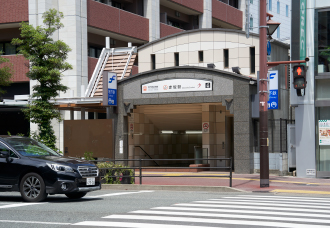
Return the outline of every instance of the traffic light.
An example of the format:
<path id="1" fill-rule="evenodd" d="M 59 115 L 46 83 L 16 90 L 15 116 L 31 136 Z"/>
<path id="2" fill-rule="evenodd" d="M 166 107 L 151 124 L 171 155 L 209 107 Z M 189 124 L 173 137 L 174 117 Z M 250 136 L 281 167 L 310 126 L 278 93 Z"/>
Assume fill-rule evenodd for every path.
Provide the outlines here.
<path id="1" fill-rule="evenodd" d="M 293 66 L 293 80 L 294 88 L 299 90 L 301 89 L 305 89 L 306 87 L 307 82 L 306 79 L 306 66 L 304 65 L 297 65 Z"/>

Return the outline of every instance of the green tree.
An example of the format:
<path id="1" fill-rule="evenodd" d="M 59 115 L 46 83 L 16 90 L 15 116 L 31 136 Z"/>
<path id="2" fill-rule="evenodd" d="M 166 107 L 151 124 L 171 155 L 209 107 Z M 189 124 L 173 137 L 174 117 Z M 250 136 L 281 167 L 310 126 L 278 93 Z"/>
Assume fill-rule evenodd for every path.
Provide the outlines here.
<path id="1" fill-rule="evenodd" d="M 11 64 L 8 65 L 9 59 L 8 59 L 1 57 L 1 50 L 0 53 L 0 95 L 5 93 L 6 91 L 1 88 L 4 86 L 9 86 L 11 82 L 11 79 L 13 71 L 11 67 Z M 8 63 L 3 66 L 1 65 L 5 63 Z"/>
<path id="2" fill-rule="evenodd" d="M 68 54 L 71 50 L 67 44 L 60 40 L 54 41 L 52 37 L 55 31 L 59 30 L 64 25 L 60 22 L 64 15 L 54 9 L 51 9 L 43 14 L 43 26 L 34 27 L 25 22 L 21 22 L 21 39 L 17 38 L 12 40 L 12 44 L 19 45 L 18 52 L 30 61 L 30 68 L 27 77 L 38 82 L 33 88 L 32 101 L 28 107 L 29 108 L 23 110 L 28 119 L 33 123 L 38 124 L 38 139 L 51 148 L 56 149 L 56 137 L 51 122 L 53 118 L 61 122 L 61 114 L 50 102 L 51 99 L 55 99 L 59 94 L 59 92 L 66 92 L 68 87 L 61 83 L 61 74 L 67 70 L 72 69 L 72 66 L 68 63 L 66 61 Z"/>

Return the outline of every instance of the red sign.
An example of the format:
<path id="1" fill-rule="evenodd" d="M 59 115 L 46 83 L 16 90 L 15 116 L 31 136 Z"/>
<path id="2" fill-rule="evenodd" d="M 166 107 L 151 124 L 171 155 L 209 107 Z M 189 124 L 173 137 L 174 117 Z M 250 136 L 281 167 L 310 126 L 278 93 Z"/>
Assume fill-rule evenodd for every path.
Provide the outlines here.
<path id="1" fill-rule="evenodd" d="M 130 131 L 133 131 L 134 126 L 132 122 L 130 125 Z"/>
<path id="2" fill-rule="evenodd" d="M 209 124 L 208 123 L 204 123 L 203 125 L 203 129 L 208 129 L 209 128 Z"/>

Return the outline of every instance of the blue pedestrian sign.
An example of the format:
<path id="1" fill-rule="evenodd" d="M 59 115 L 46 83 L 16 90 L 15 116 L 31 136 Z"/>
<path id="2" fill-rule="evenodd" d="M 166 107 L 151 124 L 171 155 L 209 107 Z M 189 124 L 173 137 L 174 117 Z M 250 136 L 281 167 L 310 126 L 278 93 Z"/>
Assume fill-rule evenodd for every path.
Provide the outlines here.
<path id="1" fill-rule="evenodd" d="M 269 96 L 268 105 L 268 109 L 279 109 L 279 102 L 278 85 L 278 70 L 272 70 L 274 71 L 269 71 Z"/>
<path id="2" fill-rule="evenodd" d="M 269 40 L 267 43 L 267 55 L 270 55 L 271 53 L 271 44 Z"/>
<path id="3" fill-rule="evenodd" d="M 107 104 L 110 106 L 117 106 L 117 74 L 112 72 L 108 72 L 108 89 Z"/>

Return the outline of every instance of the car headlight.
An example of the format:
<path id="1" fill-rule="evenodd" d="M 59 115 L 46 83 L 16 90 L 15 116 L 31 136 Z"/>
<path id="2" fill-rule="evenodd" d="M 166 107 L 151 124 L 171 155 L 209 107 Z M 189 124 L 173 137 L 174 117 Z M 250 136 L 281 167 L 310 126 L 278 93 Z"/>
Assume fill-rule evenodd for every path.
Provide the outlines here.
<path id="1" fill-rule="evenodd" d="M 63 165 L 58 164 L 54 164 L 46 163 L 48 166 L 48 167 L 57 172 L 74 172 L 74 171 L 71 167 Z"/>

